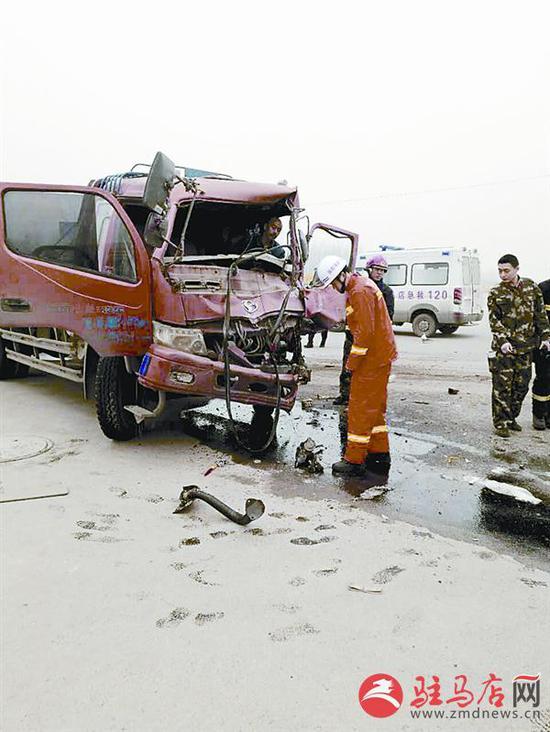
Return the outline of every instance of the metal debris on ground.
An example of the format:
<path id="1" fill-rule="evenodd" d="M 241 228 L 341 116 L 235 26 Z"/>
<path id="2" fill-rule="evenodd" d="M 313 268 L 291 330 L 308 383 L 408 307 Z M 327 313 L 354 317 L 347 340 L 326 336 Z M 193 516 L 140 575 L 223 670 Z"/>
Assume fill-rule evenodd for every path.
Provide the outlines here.
<path id="1" fill-rule="evenodd" d="M 453 388 L 454 387 L 449 387 L 448 390 L 448 394 L 451 395 L 456 395 L 459 393 L 459 389 Z"/>
<path id="2" fill-rule="evenodd" d="M 195 485 L 183 486 L 179 497 L 180 501 L 180 505 L 175 509 L 173 513 L 177 514 L 185 512 L 192 504 L 197 499 L 202 500 L 217 510 L 230 520 L 240 525 L 246 525 L 262 516 L 265 510 L 265 505 L 260 499 L 248 498 L 245 505 L 245 513 L 242 515 L 214 496 L 206 492 L 201 490 Z"/>
<path id="3" fill-rule="evenodd" d="M 213 464 L 207 468 L 203 475 L 207 476 L 217 468 L 226 465 L 229 461 L 230 460 L 226 457 L 221 457 Z"/>
<path id="4" fill-rule="evenodd" d="M 361 586 L 349 584 L 348 587 L 351 591 L 352 590 L 364 593 L 372 593 L 377 594 L 382 593 L 382 589 L 380 588 L 368 588 Z"/>
<path id="5" fill-rule="evenodd" d="M 324 468 L 320 462 L 318 457 L 324 449 L 324 446 L 316 444 L 313 439 L 307 438 L 297 447 L 295 458 L 295 468 L 302 469 L 311 474 L 320 474 L 324 472 Z"/>
<path id="6" fill-rule="evenodd" d="M 383 495 L 388 491 L 388 487 L 379 486 L 381 487 L 372 487 L 368 489 L 361 493 L 361 494 L 358 498 L 361 500 L 371 500 L 379 497 Z"/>
<path id="7" fill-rule="evenodd" d="M 457 455 L 449 455 L 447 456 L 446 456 L 448 465 L 449 464 L 453 464 L 457 462 L 461 459 L 461 456 Z"/>

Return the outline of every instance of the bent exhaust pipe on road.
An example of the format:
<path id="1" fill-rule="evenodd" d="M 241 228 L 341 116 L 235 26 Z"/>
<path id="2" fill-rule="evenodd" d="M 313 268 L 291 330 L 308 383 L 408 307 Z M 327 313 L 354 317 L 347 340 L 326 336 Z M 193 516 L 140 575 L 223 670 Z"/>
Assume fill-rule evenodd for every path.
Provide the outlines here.
<path id="1" fill-rule="evenodd" d="M 180 496 L 180 505 L 175 509 L 173 513 L 177 514 L 185 512 L 192 504 L 194 500 L 199 499 L 207 503 L 217 510 L 230 520 L 240 525 L 246 525 L 262 516 L 265 510 L 265 505 L 260 499 L 248 498 L 245 505 L 245 513 L 242 514 L 233 509 L 216 497 L 200 489 L 195 485 L 184 486 Z"/>

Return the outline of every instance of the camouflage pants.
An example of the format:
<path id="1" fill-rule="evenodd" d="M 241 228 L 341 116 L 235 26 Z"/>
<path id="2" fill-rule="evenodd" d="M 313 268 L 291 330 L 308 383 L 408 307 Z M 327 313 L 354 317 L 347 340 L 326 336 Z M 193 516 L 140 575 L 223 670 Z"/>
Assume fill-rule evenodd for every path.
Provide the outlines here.
<path id="1" fill-rule="evenodd" d="M 532 352 L 522 354 L 504 355 L 498 352 L 491 367 L 492 377 L 492 413 L 494 426 L 498 428 L 507 426 L 519 416 L 524 398 L 528 393 L 532 370 Z"/>
<path id="2" fill-rule="evenodd" d="M 532 389 L 532 409 L 534 417 L 550 420 L 550 355 L 537 349 L 534 356 L 535 370 L 535 378 Z"/>
<path id="3" fill-rule="evenodd" d="M 346 330 L 344 343 L 342 365 L 339 382 L 340 384 L 340 395 L 345 401 L 349 401 L 350 386 L 351 380 L 351 372 L 346 369 L 346 365 L 351 349 L 353 342 L 353 338 L 350 331 Z"/>

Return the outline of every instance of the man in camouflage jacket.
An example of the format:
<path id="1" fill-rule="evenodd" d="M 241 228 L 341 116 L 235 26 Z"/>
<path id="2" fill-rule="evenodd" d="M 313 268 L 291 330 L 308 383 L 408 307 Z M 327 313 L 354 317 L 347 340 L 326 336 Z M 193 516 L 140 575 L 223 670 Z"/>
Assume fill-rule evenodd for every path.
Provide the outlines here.
<path id="1" fill-rule="evenodd" d="M 528 391 L 532 369 L 533 351 L 538 348 L 550 350 L 550 327 L 545 311 L 542 293 L 532 280 L 519 277 L 519 263 L 515 255 L 507 254 L 498 260 L 498 270 L 501 283 L 489 291 L 488 307 L 494 355 L 489 358 L 493 384 L 492 395 L 492 412 L 495 431 L 500 437 L 509 437 L 509 430 L 520 431 L 521 427 L 516 420 L 519 415 L 523 401 Z"/>
<path id="2" fill-rule="evenodd" d="M 532 399 L 533 427 L 538 430 L 550 429 L 550 351 L 540 349 L 535 351 L 534 359 L 535 365 L 535 378 L 532 389 Z M 550 278 L 538 284 L 543 296 L 545 309 L 548 320 L 549 328 L 550 326 Z"/>

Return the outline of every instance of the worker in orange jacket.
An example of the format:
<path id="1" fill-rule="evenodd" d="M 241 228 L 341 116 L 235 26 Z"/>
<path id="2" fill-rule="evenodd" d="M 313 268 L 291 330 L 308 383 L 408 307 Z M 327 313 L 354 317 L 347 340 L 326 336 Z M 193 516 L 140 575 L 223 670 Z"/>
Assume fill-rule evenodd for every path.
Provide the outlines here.
<path id="1" fill-rule="evenodd" d="M 358 274 L 350 274 L 344 259 L 333 255 L 324 258 L 316 269 L 321 288 L 332 285 L 338 291 L 346 294 L 346 314 L 347 326 L 354 338 L 346 368 L 352 372 L 348 417 L 347 445 L 343 459 L 332 466 L 332 473 L 344 476 L 365 476 L 369 472 L 382 473 L 389 472 L 390 456 L 388 430 L 385 419 L 387 399 L 387 386 L 392 363 L 397 355 L 391 320 L 382 294 L 373 281 Z"/>

